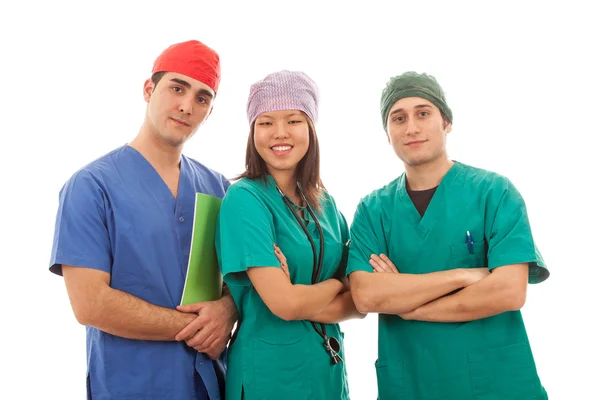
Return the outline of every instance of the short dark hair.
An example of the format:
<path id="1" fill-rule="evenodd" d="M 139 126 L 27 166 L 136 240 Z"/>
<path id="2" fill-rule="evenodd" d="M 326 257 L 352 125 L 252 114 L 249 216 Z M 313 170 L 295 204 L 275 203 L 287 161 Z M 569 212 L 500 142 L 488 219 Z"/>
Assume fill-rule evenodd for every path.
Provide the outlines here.
<path id="1" fill-rule="evenodd" d="M 167 71 L 161 71 L 159 72 L 154 72 L 156 73 L 152 74 L 151 79 L 153 81 L 154 85 L 157 85 L 162 78 L 166 72 Z"/>

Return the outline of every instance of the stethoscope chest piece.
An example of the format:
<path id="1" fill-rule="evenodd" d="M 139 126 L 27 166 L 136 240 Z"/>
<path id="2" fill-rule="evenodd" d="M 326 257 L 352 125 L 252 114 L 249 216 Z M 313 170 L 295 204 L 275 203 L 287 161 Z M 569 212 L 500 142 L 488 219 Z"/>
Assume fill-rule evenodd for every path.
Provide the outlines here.
<path id="1" fill-rule="evenodd" d="M 343 360 L 339 355 L 340 349 L 341 351 L 341 346 L 339 342 L 336 338 L 332 337 L 328 337 L 325 342 L 325 346 L 328 352 L 329 352 L 332 359 L 332 362 L 334 365 L 339 363 L 343 361 Z"/>

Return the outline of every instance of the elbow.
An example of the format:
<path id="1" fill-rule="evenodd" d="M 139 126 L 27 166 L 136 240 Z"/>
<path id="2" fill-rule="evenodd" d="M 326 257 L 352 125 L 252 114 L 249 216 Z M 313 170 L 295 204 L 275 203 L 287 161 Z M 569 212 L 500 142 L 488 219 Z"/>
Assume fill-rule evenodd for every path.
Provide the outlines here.
<path id="1" fill-rule="evenodd" d="M 370 312 L 373 312 L 375 308 L 375 305 L 372 298 L 367 290 L 363 289 L 365 288 L 358 285 L 351 290 L 352 299 L 355 305 L 356 309 L 360 314 L 365 315 Z"/>
<path id="2" fill-rule="evenodd" d="M 78 305 L 72 304 L 73 313 L 78 323 L 85 326 L 94 326 L 95 318 L 92 311 L 93 307 L 90 307 L 82 305 Z"/>
<path id="3" fill-rule="evenodd" d="M 76 296 L 71 296 L 71 304 L 74 315 L 78 323 L 85 326 L 89 326 L 98 327 L 102 316 L 103 305 L 106 304 L 105 297 L 105 290 L 99 290 L 97 291 L 90 291 L 91 293 L 87 295 L 75 297 Z"/>
<path id="4" fill-rule="evenodd" d="M 291 321 L 300 319 L 300 313 L 298 304 L 293 299 L 289 298 L 287 299 L 282 299 L 275 305 L 269 308 L 272 313 L 279 318 L 285 321 Z"/>
<path id="5" fill-rule="evenodd" d="M 509 311 L 516 311 L 520 310 L 524 307 L 526 300 L 526 291 L 513 291 L 507 298 L 507 302 L 506 306 Z"/>
<path id="6" fill-rule="evenodd" d="M 372 289 L 372 285 L 369 284 L 372 277 L 372 274 L 365 272 L 359 271 L 351 274 L 350 279 L 350 291 L 356 310 L 361 314 L 366 314 L 372 312 L 378 312 L 378 308 L 377 299 Z"/>

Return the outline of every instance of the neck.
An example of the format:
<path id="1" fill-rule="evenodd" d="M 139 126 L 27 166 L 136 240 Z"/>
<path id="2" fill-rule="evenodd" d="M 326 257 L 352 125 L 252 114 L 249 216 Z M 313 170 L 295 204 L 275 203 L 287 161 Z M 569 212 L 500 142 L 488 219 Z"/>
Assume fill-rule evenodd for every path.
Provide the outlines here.
<path id="1" fill-rule="evenodd" d="M 289 171 L 269 171 L 270 175 L 271 174 L 280 190 L 287 196 L 292 199 L 298 204 L 300 202 L 300 198 L 297 192 L 297 183 L 295 171 Z"/>
<path id="2" fill-rule="evenodd" d="M 420 165 L 412 166 L 405 164 L 406 174 L 407 188 L 414 191 L 425 190 L 438 186 L 445 175 L 447 173 L 454 163 L 445 156 L 444 156 L 432 162 Z"/>
<path id="3" fill-rule="evenodd" d="M 145 157 L 151 165 L 158 169 L 167 169 L 178 168 L 183 146 L 173 147 L 161 139 L 160 136 L 155 133 L 144 123 L 137 136 L 128 144 Z"/>

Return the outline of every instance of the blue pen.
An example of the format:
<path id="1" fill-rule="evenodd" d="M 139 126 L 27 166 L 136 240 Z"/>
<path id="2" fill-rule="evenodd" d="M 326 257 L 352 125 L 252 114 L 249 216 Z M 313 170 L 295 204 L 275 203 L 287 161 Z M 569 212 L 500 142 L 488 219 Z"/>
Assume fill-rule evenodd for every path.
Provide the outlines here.
<path id="1" fill-rule="evenodd" d="M 473 241 L 471 235 L 469 231 L 467 231 L 466 234 L 466 241 L 469 253 L 471 254 L 475 253 L 473 251 Z"/>

